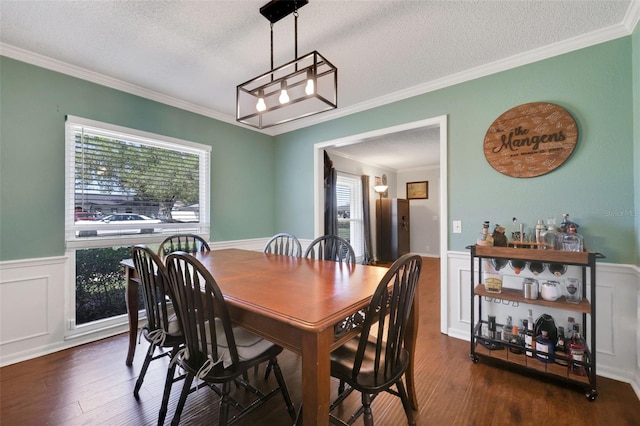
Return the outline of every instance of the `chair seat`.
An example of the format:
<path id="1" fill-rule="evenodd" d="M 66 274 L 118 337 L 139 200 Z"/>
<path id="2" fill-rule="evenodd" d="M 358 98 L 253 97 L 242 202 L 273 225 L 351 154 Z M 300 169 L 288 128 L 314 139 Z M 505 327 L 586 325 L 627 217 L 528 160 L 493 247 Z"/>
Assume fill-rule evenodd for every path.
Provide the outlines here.
<path id="1" fill-rule="evenodd" d="M 331 352 L 331 375 L 350 384 L 354 388 L 362 392 L 373 393 L 378 391 L 383 388 L 387 387 L 389 382 L 394 382 L 402 376 L 408 367 L 409 359 L 409 355 L 407 351 L 403 350 L 400 355 L 395 370 L 386 374 L 385 371 L 374 372 L 376 346 L 376 342 L 372 339 L 368 340 L 363 359 L 361 368 L 356 380 L 352 378 L 353 369 L 360 337 L 355 337 Z M 381 358 L 384 360 L 384 353 Z"/>
<path id="2" fill-rule="evenodd" d="M 275 344 L 256 335 L 239 326 L 232 326 L 233 333 L 235 341 L 239 359 L 242 362 L 253 359 L 265 352 L 275 345 Z M 223 360 L 223 364 L 224 368 L 228 368 L 232 363 L 231 356 L 229 350 L 221 319 L 215 318 L 215 324 L 217 339 L 218 352 L 221 356 Z M 209 342 L 212 340 L 208 336 Z M 207 331 L 210 329 L 207 325 Z"/>
<path id="3" fill-rule="evenodd" d="M 239 326 L 232 326 L 236 347 L 238 354 L 239 364 L 233 365 L 231 356 L 221 319 L 215 318 L 215 324 L 217 339 L 218 356 L 222 359 L 222 363 L 214 366 L 204 378 L 209 381 L 214 382 L 228 380 L 229 377 L 237 376 L 252 366 L 260 364 L 278 355 L 283 349 L 279 346 L 254 334 Z M 183 353 L 181 356 L 181 362 L 184 367 L 189 369 L 197 373 L 208 360 L 202 356 L 197 355 L 188 357 Z M 209 322 L 205 320 L 205 326 L 209 351 L 211 354 L 213 352 L 210 345 L 211 339 L 209 332 Z"/>

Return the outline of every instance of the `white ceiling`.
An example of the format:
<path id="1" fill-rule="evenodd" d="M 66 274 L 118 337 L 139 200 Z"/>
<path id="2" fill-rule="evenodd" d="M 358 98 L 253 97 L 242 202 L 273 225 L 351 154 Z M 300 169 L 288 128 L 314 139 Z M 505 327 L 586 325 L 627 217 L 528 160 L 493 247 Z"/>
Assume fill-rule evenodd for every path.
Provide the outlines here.
<path id="1" fill-rule="evenodd" d="M 264 133 L 277 134 L 544 58 L 629 34 L 637 24 L 640 11 L 639 0 L 499 0 L 495 1 L 312 0 L 298 12 L 298 54 L 317 50 L 338 68 L 339 90 L 337 110 L 276 127 Z M 0 54 L 53 69 L 229 122 L 235 123 L 235 89 L 237 85 L 269 70 L 270 64 L 269 22 L 258 11 L 268 0 L 165 0 L 111 0 L 55 1 L 1 0 L 0 5 Z M 293 60 L 293 19 L 290 15 L 274 25 L 274 66 Z"/>

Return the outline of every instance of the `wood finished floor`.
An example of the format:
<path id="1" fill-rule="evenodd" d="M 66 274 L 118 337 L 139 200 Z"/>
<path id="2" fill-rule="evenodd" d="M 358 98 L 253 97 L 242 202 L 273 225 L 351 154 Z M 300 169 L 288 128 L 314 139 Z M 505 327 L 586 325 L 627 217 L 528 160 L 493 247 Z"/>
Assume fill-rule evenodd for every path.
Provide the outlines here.
<path id="1" fill-rule="evenodd" d="M 416 377 L 419 406 L 416 416 L 418 425 L 608 425 L 640 425 L 640 402 L 629 384 L 598 377 L 599 396 L 595 402 L 589 402 L 580 391 L 494 367 L 482 362 L 473 365 L 468 356 L 470 343 L 442 335 L 439 330 L 440 301 L 438 259 L 425 258 L 423 277 L 420 283 L 420 325 L 416 361 Z M 146 347 L 144 342 L 138 346 L 133 367 L 124 364 L 127 348 L 127 337 L 125 334 L 9 366 L 0 369 L 0 425 L 156 425 L 167 362 L 163 360 L 152 363 L 137 402 L 132 393 Z M 181 425 L 217 425 L 217 397 L 209 389 L 203 389 L 188 398 Z M 244 425 L 291 425 L 280 396 L 276 396 L 239 424 Z M 373 402 L 374 418 L 377 425 L 407 425 L 400 401 L 385 393 Z M 298 405 L 301 399 L 300 357 L 286 350 L 279 358 L 294 403 Z M 181 386 L 179 382 L 174 387 L 169 405 L 168 424 L 173 413 Z M 350 414 L 357 404 L 358 395 L 354 394 L 345 403 L 343 413 Z M 262 388 L 265 384 L 260 370 L 255 378 Z M 266 385 L 273 385 L 275 381 L 272 374 Z M 364 424 L 360 418 L 356 425 Z"/>

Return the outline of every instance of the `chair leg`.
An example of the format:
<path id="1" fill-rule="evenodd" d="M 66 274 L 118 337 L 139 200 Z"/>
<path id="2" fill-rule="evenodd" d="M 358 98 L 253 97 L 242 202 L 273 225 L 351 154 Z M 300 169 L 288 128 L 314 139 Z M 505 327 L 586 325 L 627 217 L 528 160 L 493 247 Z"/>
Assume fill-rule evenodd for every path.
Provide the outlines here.
<path id="1" fill-rule="evenodd" d="M 170 395 L 175 373 L 176 365 L 175 363 L 169 363 L 171 364 L 168 370 L 165 382 L 165 386 L 161 405 L 159 413 L 158 426 L 162 426 L 164 423 L 168 408 L 168 402 Z M 175 353 L 176 349 L 175 350 L 171 353 Z"/>
<path id="2" fill-rule="evenodd" d="M 138 399 L 139 395 L 139 391 L 141 387 L 146 373 L 150 363 L 153 357 L 153 353 L 155 352 L 155 344 L 150 344 L 146 355 L 143 364 L 133 392 L 135 398 Z"/>
<path id="3" fill-rule="evenodd" d="M 267 365 L 265 370 L 264 379 L 267 380 L 269 376 L 272 369 L 272 364 L 270 360 Z"/>
<path id="4" fill-rule="evenodd" d="M 363 418 L 365 426 L 373 426 L 373 419 L 371 407 L 371 395 L 366 393 L 362 393 Z"/>
<path id="5" fill-rule="evenodd" d="M 220 400 L 219 411 L 219 415 L 218 426 L 226 426 L 228 421 L 229 407 L 229 402 L 230 382 L 225 382 L 222 386 L 221 392 L 222 394 Z"/>
<path id="6" fill-rule="evenodd" d="M 181 393 L 171 424 L 174 426 L 178 426 L 180 420 L 181 414 L 185 404 L 187 396 L 190 392 L 191 385 L 193 380 L 193 376 L 187 373 L 185 379 Z"/>
<path id="7" fill-rule="evenodd" d="M 274 358 L 268 362 L 272 367 L 279 387 L 284 398 L 287 409 L 292 420 L 296 421 L 296 415 L 295 408 L 291 400 L 289 392 L 280 367 L 278 363 L 277 358 Z"/>
<path id="8" fill-rule="evenodd" d="M 416 425 L 415 419 L 413 415 L 413 411 L 404 385 L 401 377 L 396 383 L 396 386 L 406 414 L 408 422 L 408 424 L 412 426 Z"/>

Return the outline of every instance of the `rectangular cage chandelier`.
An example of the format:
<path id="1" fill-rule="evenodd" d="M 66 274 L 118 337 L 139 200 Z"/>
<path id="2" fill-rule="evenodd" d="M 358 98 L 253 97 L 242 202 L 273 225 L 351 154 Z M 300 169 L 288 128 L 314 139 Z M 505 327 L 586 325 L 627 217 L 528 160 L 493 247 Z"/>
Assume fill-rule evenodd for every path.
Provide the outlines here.
<path id="1" fill-rule="evenodd" d="M 271 70 L 237 86 L 236 95 L 236 121 L 260 129 L 267 128 L 337 108 L 337 68 L 315 50 L 298 58 L 297 45 L 297 27 L 298 9 L 307 4 L 309 0 L 273 0 L 260 8 L 260 13 L 271 22 Z M 294 60 L 275 68 L 273 62 L 273 24 L 293 12 L 295 20 Z"/>

